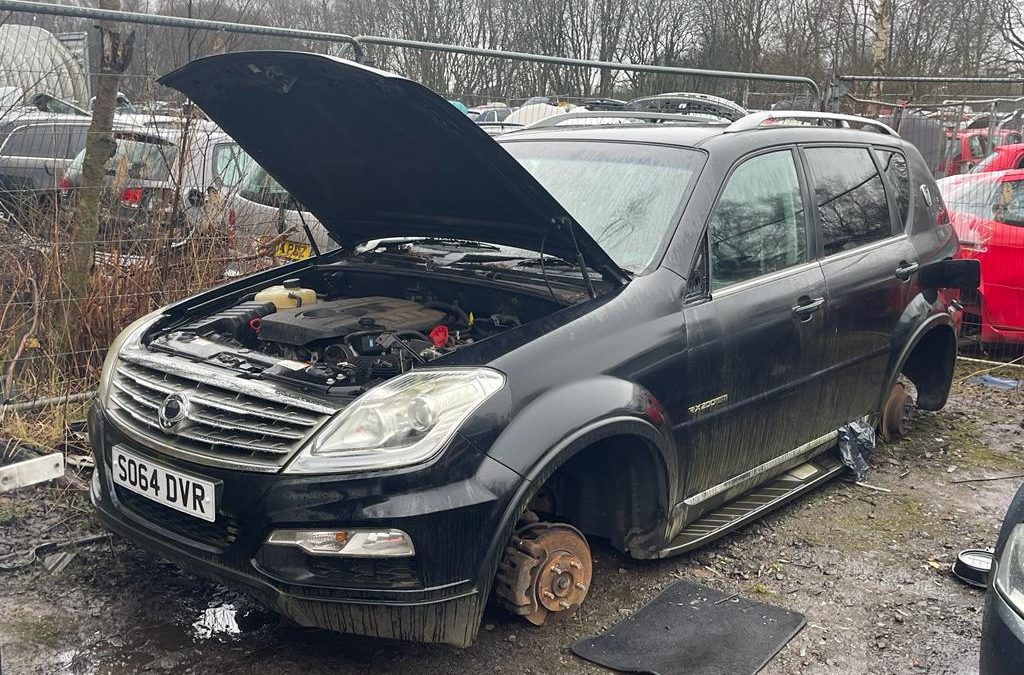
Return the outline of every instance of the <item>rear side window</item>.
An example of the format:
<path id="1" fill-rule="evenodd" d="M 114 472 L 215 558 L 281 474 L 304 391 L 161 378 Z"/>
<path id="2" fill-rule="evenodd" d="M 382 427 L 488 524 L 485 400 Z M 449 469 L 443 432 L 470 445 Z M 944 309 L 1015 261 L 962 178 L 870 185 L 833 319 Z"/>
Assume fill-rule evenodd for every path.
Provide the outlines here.
<path id="1" fill-rule="evenodd" d="M 805 218 L 798 176 L 792 152 L 785 150 L 756 156 L 744 162 L 731 175 L 712 216 L 708 227 L 711 264 L 711 290 L 786 268 L 807 261 Z"/>
<path id="2" fill-rule="evenodd" d="M 824 254 L 830 255 L 889 237 L 892 231 L 888 206 L 882 180 L 867 148 L 812 148 L 805 151 L 823 236 Z"/>
<path id="3" fill-rule="evenodd" d="M 891 150 L 876 150 L 880 162 L 881 168 L 892 191 L 892 196 L 898 214 L 900 218 L 900 224 L 904 226 L 909 222 L 909 213 L 911 201 L 909 172 L 906 160 L 902 154 Z"/>
<path id="4" fill-rule="evenodd" d="M 84 148 L 87 127 L 83 125 L 63 125 L 41 124 L 19 128 L 12 132 L 3 147 L 2 154 L 8 156 L 61 159 L 71 159 Z"/>

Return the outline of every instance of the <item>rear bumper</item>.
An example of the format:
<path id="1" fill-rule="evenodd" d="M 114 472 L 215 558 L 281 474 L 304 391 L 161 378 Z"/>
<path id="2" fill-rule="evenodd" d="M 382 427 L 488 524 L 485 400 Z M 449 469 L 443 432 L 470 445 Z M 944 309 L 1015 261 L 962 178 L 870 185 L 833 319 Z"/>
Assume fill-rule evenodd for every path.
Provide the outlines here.
<path id="1" fill-rule="evenodd" d="M 120 535 L 198 575 L 218 581 L 255 598 L 301 625 L 377 637 L 468 646 L 475 638 L 497 562 L 494 543 L 499 537 L 505 511 L 522 478 L 473 449 L 444 453 L 457 461 L 398 476 L 351 478 L 244 473 L 185 463 L 128 441 L 95 405 L 90 416 L 90 433 L 97 452 L 97 466 L 89 494 L 102 523 Z M 220 482 L 216 523 L 208 523 L 174 511 L 115 485 L 111 477 L 110 448 L 116 443 L 158 462 Z M 296 548 L 264 544 L 272 529 L 345 527 L 396 527 L 410 534 L 417 551 L 413 558 L 368 559 L 309 556 Z M 439 474 L 444 474 L 444 484 L 438 486 Z"/>
<path id="2" fill-rule="evenodd" d="M 990 586 L 986 594 L 982 631 L 979 675 L 1019 675 L 1024 672 L 1024 618 L 1013 609 L 996 589 Z"/>

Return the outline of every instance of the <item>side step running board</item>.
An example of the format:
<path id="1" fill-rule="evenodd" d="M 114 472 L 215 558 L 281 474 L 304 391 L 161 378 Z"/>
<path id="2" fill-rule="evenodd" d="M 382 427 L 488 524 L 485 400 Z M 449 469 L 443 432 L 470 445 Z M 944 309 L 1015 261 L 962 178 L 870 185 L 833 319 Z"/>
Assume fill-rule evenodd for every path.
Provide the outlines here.
<path id="1" fill-rule="evenodd" d="M 662 558 L 680 554 L 702 546 L 758 518 L 840 474 L 845 469 L 836 447 L 827 452 L 744 494 L 701 517 L 682 530 L 667 547 L 646 557 Z"/>

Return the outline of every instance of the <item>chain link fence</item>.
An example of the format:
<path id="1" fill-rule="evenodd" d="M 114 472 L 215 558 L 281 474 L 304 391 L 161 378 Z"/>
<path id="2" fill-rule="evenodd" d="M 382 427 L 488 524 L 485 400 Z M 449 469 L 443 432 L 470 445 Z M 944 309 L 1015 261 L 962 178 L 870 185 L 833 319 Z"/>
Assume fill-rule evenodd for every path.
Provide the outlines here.
<path id="1" fill-rule="evenodd" d="M 15 12 L 0 16 L 0 281 L 0 402 L 31 407 L 35 401 L 80 401 L 97 381 L 106 347 L 123 326 L 144 313 L 238 275 L 274 266 L 332 246 L 321 225 L 224 133 L 174 91 L 157 84 L 158 77 L 200 56 L 247 49 L 298 49 L 354 58 L 416 79 L 463 108 L 493 133 L 502 133 L 580 105 L 595 110 L 624 110 L 630 101 L 668 92 L 698 92 L 727 99 L 749 110 L 819 108 L 817 85 L 801 77 L 712 72 L 654 66 L 604 64 L 386 39 L 197 22 L 185 28 L 179 20 L 150 16 L 119 24 L 123 33 L 135 33 L 134 54 L 120 81 L 114 131 L 116 149 L 106 167 L 97 237 L 82 242 L 76 219 L 83 151 L 87 141 L 98 57 L 91 9 L 66 8 L 42 13 Z M 904 82 L 876 89 L 840 79 L 830 103 L 836 109 L 886 120 L 919 148 L 942 183 L 952 222 L 966 245 L 960 256 L 983 258 L 984 288 L 960 298 L 966 310 L 965 348 L 972 357 L 1019 359 L 1024 313 L 1012 292 L 1021 287 L 1019 257 L 1024 246 L 1024 175 L 980 173 L 1021 141 L 1021 84 Z M 93 251 L 94 261 L 85 296 L 73 296 L 67 275 L 70 250 L 83 244 Z M 633 107 L 671 111 L 674 99 L 665 97 Z M 0 8 L 17 8 L 30 3 L 1 2 Z M 41 430 L 23 429 L 26 438 Z"/>
<path id="2" fill-rule="evenodd" d="M 1017 78 L 896 78 L 840 77 L 834 82 L 831 102 L 834 109 L 885 121 L 919 149 L 938 181 L 950 220 L 962 243 L 958 257 L 979 259 L 982 269 L 982 285 L 977 291 L 964 292 L 959 299 L 965 310 L 961 334 L 962 356 L 1019 362 L 1024 344 L 1024 80 Z"/>

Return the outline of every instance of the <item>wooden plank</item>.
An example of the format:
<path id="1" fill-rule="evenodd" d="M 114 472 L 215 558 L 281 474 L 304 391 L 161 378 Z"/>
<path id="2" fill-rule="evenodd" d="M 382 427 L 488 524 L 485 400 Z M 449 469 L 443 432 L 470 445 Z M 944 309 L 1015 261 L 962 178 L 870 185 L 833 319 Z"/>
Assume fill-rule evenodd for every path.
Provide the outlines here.
<path id="1" fill-rule="evenodd" d="M 2 493 L 54 479 L 63 476 L 65 471 L 64 455 L 60 453 L 53 453 L 4 466 L 0 466 L 0 493 Z"/>

